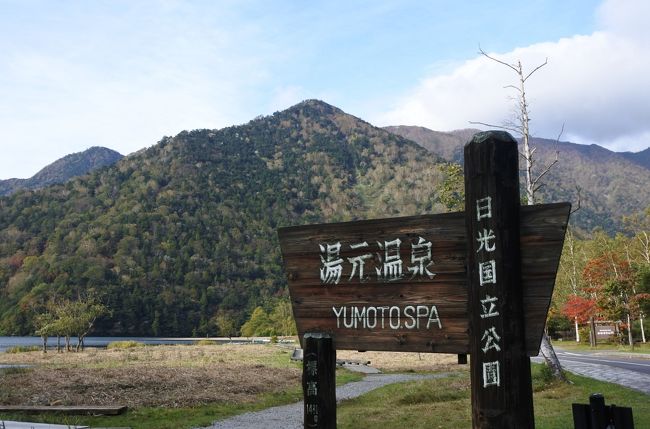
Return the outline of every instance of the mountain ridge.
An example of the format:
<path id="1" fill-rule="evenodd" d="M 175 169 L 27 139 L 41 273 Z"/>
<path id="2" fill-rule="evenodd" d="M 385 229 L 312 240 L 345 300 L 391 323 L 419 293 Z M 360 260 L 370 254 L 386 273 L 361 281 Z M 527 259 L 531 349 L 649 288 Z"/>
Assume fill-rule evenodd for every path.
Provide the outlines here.
<path id="1" fill-rule="evenodd" d="M 288 298 L 276 230 L 283 226 L 434 213 L 462 209 L 463 180 L 458 168 L 411 140 L 372 125 L 320 100 L 307 100 L 281 112 L 222 129 L 184 131 L 123 158 L 111 166 L 37 190 L 27 190 L 0 198 L 0 335 L 32 334 L 34 317 L 51 300 L 94 295 L 113 311 L 111 316 L 97 322 L 96 335 L 175 336 L 220 334 L 223 319 L 239 328 L 258 305 L 269 311 Z M 566 179 L 594 182 L 609 192 L 607 196 L 591 189 L 583 191 L 584 200 L 599 198 L 606 206 L 591 205 L 579 211 L 590 215 L 589 221 L 612 228 L 610 207 L 629 209 L 647 196 L 645 177 L 632 177 L 623 184 L 619 174 L 612 175 L 593 169 L 591 160 L 580 157 L 570 175 L 549 178 L 549 184 L 542 195 L 546 201 L 575 201 Z M 642 168 L 622 159 L 628 174 Z M 540 149 L 540 162 L 554 152 Z M 472 132 L 464 129 L 455 136 L 461 140 Z M 607 164 L 620 173 L 622 166 Z"/>
<path id="2" fill-rule="evenodd" d="M 123 155 L 111 149 L 103 147 L 93 146 L 83 151 L 67 155 L 47 165 L 37 172 L 34 176 L 25 179 L 13 178 L 0 180 L 0 196 L 9 195 L 22 189 L 34 190 L 42 188 L 53 184 L 62 183 L 74 177 L 86 174 L 96 169 L 112 165 L 121 159 Z"/>
<path id="3" fill-rule="evenodd" d="M 216 130 L 185 131 L 120 160 L 112 166 L 40 190 L 20 192 L 0 199 L 0 333 L 24 334 L 33 332 L 32 318 L 49 300 L 94 295 L 114 311 L 111 317 L 97 322 L 97 335 L 202 335 L 219 333 L 218 320 L 225 316 L 239 327 L 259 304 L 270 310 L 276 301 L 288 298 L 275 229 L 283 226 L 446 211 L 438 191 L 449 178 L 442 161 L 415 143 L 381 129 L 325 103 L 309 99 L 289 109 L 239 125 Z"/>
<path id="4" fill-rule="evenodd" d="M 534 174 L 540 174 L 544 167 L 552 163 L 558 152 L 558 162 L 541 181 L 547 185 L 541 187 L 538 193 L 538 202 L 570 201 L 574 206 L 580 205 L 580 209 L 571 216 L 571 224 L 585 234 L 589 234 L 594 228 L 602 228 L 611 233 L 624 231 L 623 216 L 631 215 L 644 209 L 650 205 L 650 191 L 647 185 L 650 181 L 650 169 L 644 163 L 644 157 L 650 154 L 650 149 L 633 154 L 613 152 L 598 145 L 582 145 L 573 143 L 540 138 L 531 138 L 531 147 L 536 148 Z M 421 127 L 401 126 L 392 126 L 385 129 L 414 141 L 426 149 L 440 155 L 446 160 L 454 162 L 462 162 L 462 153 L 464 145 L 476 130 L 469 129 L 442 133 Z"/>

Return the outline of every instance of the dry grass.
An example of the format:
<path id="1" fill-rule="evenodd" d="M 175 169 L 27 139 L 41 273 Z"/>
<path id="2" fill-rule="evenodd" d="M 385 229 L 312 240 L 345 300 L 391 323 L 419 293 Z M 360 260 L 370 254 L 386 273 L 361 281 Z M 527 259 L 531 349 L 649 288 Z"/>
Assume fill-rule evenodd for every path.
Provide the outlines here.
<path id="1" fill-rule="evenodd" d="M 337 358 L 342 359 L 348 359 L 362 361 L 370 361 L 372 366 L 386 372 L 423 371 L 451 371 L 466 368 L 457 364 L 457 356 L 446 354 L 420 353 L 382 352 L 361 352 L 342 350 L 337 352 Z"/>
<path id="2" fill-rule="evenodd" d="M 279 392 L 300 385 L 300 366 L 290 363 L 288 350 L 270 346 L 250 345 L 244 346 L 225 345 L 221 346 L 161 346 L 108 350 L 89 349 L 80 353 L 51 353 L 32 352 L 13 355 L 0 354 L 0 364 L 27 364 L 35 366 L 27 370 L 8 372 L 0 377 L 0 383 L 3 387 L 0 397 L 1 404 L 40 405 L 110 405 L 119 404 L 131 407 L 156 406 L 172 407 L 191 406 L 222 402 L 248 403 L 255 400 L 260 393 Z"/>
<path id="3" fill-rule="evenodd" d="M 39 351 L 12 354 L 0 353 L 0 364 L 25 364 L 51 368 L 60 367 L 75 367 L 92 368 L 140 366 L 144 365 L 171 367 L 185 366 L 196 367 L 211 365 L 227 366 L 241 364 L 267 364 L 280 365 L 283 358 L 289 359 L 290 349 L 275 346 L 259 345 L 233 345 L 227 344 L 218 346 L 178 345 L 166 345 L 150 346 L 122 349 L 105 349 L 87 348 L 84 352 L 57 353 L 51 349 L 46 355 Z"/>
<path id="4" fill-rule="evenodd" d="M 270 345 L 196 345 L 190 346 L 176 345 L 172 346 L 151 346 L 123 349 L 88 349 L 80 353 L 30 352 L 14 354 L 0 354 L 0 364 L 25 364 L 34 366 L 26 370 L 0 372 L 0 403 L 7 405 L 126 405 L 132 408 L 149 407 L 181 407 L 220 403 L 251 403 L 262 393 L 282 392 L 300 386 L 301 366 L 289 360 L 291 349 Z M 446 371 L 464 368 L 456 365 L 456 355 L 374 352 L 337 351 L 338 358 L 373 362 L 372 366 L 388 372 L 405 371 Z"/>

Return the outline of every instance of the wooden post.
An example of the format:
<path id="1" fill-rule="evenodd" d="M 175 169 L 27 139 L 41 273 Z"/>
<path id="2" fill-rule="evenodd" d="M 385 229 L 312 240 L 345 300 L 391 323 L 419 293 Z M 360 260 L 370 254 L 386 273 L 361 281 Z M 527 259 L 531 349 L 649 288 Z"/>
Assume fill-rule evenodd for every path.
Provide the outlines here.
<path id="1" fill-rule="evenodd" d="M 606 406 L 603 395 L 597 393 L 590 395 L 589 404 L 582 404 L 572 403 L 572 409 L 573 413 L 574 429 L 606 429 L 612 427 L 619 429 L 634 429 L 633 415 L 631 407 L 618 407 L 614 405 Z"/>
<path id="2" fill-rule="evenodd" d="M 619 429 L 634 429 L 634 425 L 632 409 L 628 407 L 616 407 L 615 405 L 611 405 L 610 407 L 612 419 L 614 424 L 614 428 Z"/>
<path id="3" fill-rule="evenodd" d="M 331 336 L 327 334 L 315 333 L 308 333 L 304 334 L 303 372 L 302 381 L 304 401 L 304 429 L 336 429 L 336 385 L 335 381 L 336 359 L 336 352 Z"/>
<path id="4" fill-rule="evenodd" d="M 572 412 L 574 425 L 574 429 L 590 429 L 590 412 L 589 405 L 573 403 L 572 406 Z"/>
<path id="5" fill-rule="evenodd" d="M 607 414 L 604 398 L 602 394 L 597 393 L 590 395 L 589 399 L 590 413 L 590 429 L 606 429 L 608 423 Z"/>
<path id="6" fill-rule="evenodd" d="M 468 301 L 470 336 L 470 361 L 473 428 L 516 429 L 534 428 L 534 421 L 530 361 L 526 354 L 520 264 L 520 203 L 518 159 L 519 155 L 516 141 L 506 132 L 493 131 L 476 134 L 464 149 L 465 164 L 466 224 L 468 243 Z"/>

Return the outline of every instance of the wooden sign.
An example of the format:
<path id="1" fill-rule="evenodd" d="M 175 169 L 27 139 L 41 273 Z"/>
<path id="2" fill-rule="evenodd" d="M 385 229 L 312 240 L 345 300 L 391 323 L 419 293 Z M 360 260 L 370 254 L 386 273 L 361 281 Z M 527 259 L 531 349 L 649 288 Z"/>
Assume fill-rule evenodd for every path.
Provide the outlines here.
<path id="1" fill-rule="evenodd" d="M 280 228 L 279 236 L 295 318 L 301 342 L 305 333 L 319 332 L 331 334 L 336 349 L 429 352 L 460 354 L 469 353 L 470 336 L 468 318 L 468 241 L 464 212 Z M 568 203 L 521 207 L 521 250 L 523 305 L 526 328 L 526 352 L 530 355 L 537 355 L 553 288 L 570 208 Z"/>
<path id="2" fill-rule="evenodd" d="M 464 148 L 466 227 L 468 234 L 468 285 L 470 341 L 470 364 L 473 429 L 534 429 L 534 421 L 530 360 L 526 353 L 526 340 L 529 316 L 525 305 L 521 272 L 527 270 L 521 265 L 520 248 L 520 204 L 517 142 L 506 132 L 478 133 Z"/>
<path id="3" fill-rule="evenodd" d="M 334 362 L 336 349 L 430 352 L 471 354 L 472 423 L 474 429 L 534 429 L 534 419 L 529 355 L 537 355 L 552 294 L 571 204 L 565 203 L 520 207 L 517 143 L 507 132 L 477 133 L 465 147 L 465 212 L 283 228 L 278 232 L 287 274 L 294 316 L 305 353 L 303 369 L 303 391 L 305 399 L 305 428 L 335 428 Z"/>
<path id="4" fill-rule="evenodd" d="M 333 344 L 332 339 L 329 335 L 317 333 L 313 334 L 309 333 L 304 336 L 303 373 L 302 382 L 304 397 L 303 405 L 304 411 L 304 428 L 336 429 L 336 382 L 335 378 L 336 364 L 336 351 Z"/>

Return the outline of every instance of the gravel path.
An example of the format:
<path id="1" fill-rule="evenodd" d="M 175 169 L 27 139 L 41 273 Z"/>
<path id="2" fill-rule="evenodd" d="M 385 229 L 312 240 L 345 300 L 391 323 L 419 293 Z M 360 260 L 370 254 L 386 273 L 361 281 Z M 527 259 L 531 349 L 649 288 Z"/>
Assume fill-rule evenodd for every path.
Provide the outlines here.
<path id="1" fill-rule="evenodd" d="M 203 429 L 254 429 L 258 428 L 269 429 L 303 429 L 303 405 L 302 401 L 293 404 L 275 407 L 260 411 L 247 413 L 224 420 L 216 422 L 211 426 Z M 449 373 L 423 375 L 413 374 L 372 374 L 357 382 L 353 382 L 337 388 L 337 402 L 357 397 L 370 391 L 389 384 L 426 379 L 431 379 L 447 377 Z"/>

